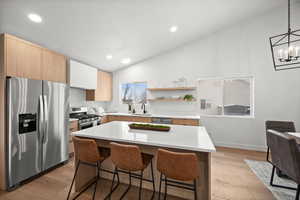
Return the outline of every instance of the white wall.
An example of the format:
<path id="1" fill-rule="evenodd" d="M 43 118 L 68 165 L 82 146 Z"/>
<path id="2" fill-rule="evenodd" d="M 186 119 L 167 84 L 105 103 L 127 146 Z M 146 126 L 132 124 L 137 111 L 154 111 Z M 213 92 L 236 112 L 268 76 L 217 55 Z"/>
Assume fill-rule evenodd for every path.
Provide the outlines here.
<path id="1" fill-rule="evenodd" d="M 119 85 L 124 82 L 139 81 L 147 81 L 151 83 L 167 84 L 180 77 L 184 76 L 190 81 L 194 81 L 200 77 L 215 76 L 253 75 L 255 80 L 255 118 L 230 118 L 202 117 L 201 121 L 208 130 L 212 137 L 216 145 L 236 147 L 261 150 L 265 149 L 265 137 L 264 122 L 267 120 L 292 120 L 296 122 L 296 126 L 300 131 L 300 69 L 275 72 L 273 68 L 268 37 L 270 36 L 286 32 L 286 9 L 281 8 L 280 10 L 275 10 L 262 16 L 257 17 L 221 31 L 179 48 L 159 56 L 114 73 L 114 98 L 111 107 L 115 109 L 123 110 L 125 108 L 119 102 Z M 152 105 L 152 107 L 158 107 L 163 108 L 168 111 L 177 111 L 190 113 L 195 111 L 194 105 L 162 104 L 160 105 Z M 295 29 L 300 27 L 300 6 L 298 2 L 293 8 L 293 21 Z"/>

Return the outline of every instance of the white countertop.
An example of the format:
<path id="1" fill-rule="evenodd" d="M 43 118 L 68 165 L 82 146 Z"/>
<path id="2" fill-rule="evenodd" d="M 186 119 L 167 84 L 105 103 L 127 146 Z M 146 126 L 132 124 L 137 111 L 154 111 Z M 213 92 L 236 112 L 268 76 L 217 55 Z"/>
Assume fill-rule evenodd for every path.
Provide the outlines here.
<path id="1" fill-rule="evenodd" d="M 216 150 L 214 145 L 211 139 L 206 130 L 204 126 L 194 126 L 172 125 L 167 125 L 171 127 L 171 129 L 169 132 L 165 132 L 142 130 L 132 130 L 127 125 L 133 122 L 124 122 L 114 121 L 112 122 L 79 131 L 73 133 L 74 136 L 84 137 L 96 139 L 100 139 L 112 141 L 139 144 L 147 145 L 151 146 L 164 147 L 187 150 L 202 152 L 215 152 Z"/>
<path id="2" fill-rule="evenodd" d="M 78 119 L 74 118 L 69 118 L 69 122 L 76 121 L 78 121 Z"/>
<path id="3" fill-rule="evenodd" d="M 108 113 L 104 113 L 104 115 L 108 115 L 123 116 L 129 116 L 146 117 L 153 117 L 170 118 L 187 119 L 193 119 L 200 120 L 200 116 L 194 115 L 169 115 L 153 114 L 133 114 L 129 113 L 113 112 L 106 112 Z"/>

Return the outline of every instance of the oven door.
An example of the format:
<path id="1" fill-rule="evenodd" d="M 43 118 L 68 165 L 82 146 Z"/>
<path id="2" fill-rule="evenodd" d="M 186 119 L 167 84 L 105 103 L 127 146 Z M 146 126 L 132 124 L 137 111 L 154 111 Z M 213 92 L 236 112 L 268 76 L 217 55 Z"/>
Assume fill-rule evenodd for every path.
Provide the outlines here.
<path id="1" fill-rule="evenodd" d="M 79 124 L 79 128 L 80 130 L 89 128 L 94 126 L 93 123 L 94 122 L 84 122 L 86 123 L 81 123 Z"/>

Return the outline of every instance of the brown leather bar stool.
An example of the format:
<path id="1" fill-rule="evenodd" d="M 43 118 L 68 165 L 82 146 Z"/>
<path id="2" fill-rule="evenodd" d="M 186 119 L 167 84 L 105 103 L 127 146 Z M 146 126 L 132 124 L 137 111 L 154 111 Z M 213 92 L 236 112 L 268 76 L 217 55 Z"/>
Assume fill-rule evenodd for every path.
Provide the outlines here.
<path id="1" fill-rule="evenodd" d="M 100 178 L 100 171 L 104 171 L 108 172 L 110 171 L 101 169 L 101 164 L 104 160 L 110 156 L 110 150 L 107 148 L 99 148 L 94 140 L 88 139 L 83 139 L 76 137 L 72 138 L 73 142 L 75 151 L 75 155 L 78 160 L 75 171 L 74 175 L 68 194 L 67 200 L 69 199 L 72 188 L 78 171 L 80 165 L 82 165 L 82 164 L 91 166 L 96 167 L 96 180 L 87 185 L 84 189 L 77 194 L 73 199 L 75 199 L 78 197 L 91 186 L 95 183 L 93 195 L 93 200 L 94 200 L 98 181 Z"/>
<path id="2" fill-rule="evenodd" d="M 131 178 L 135 178 L 140 180 L 139 191 L 139 199 L 141 199 L 142 182 L 144 181 L 151 182 L 153 186 L 153 193 L 151 199 L 153 199 L 155 194 L 155 187 L 153 169 L 152 158 L 153 160 L 153 155 L 142 153 L 141 152 L 139 147 L 135 145 L 128 145 L 120 144 L 112 142 L 111 144 L 110 142 L 111 152 L 111 159 L 113 163 L 115 166 L 114 174 L 111 187 L 111 191 L 109 195 L 108 195 L 110 199 L 113 192 L 113 188 L 115 176 L 117 173 L 117 176 L 119 172 L 128 174 L 129 176 L 129 185 L 125 192 L 122 195 L 120 199 L 123 199 L 131 187 Z M 151 168 L 151 172 L 152 180 L 143 178 L 143 173 L 149 164 L 150 164 Z M 141 173 L 140 174 L 134 173 L 132 173 L 137 171 L 141 171 Z"/>
<path id="3" fill-rule="evenodd" d="M 198 159 L 195 153 L 181 153 L 173 152 L 161 149 L 158 149 L 157 156 L 157 170 L 161 173 L 160 177 L 159 196 L 159 200 L 161 195 L 161 186 L 163 181 L 165 184 L 165 192 L 164 199 L 166 199 L 167 193 L 167 186 L 171 186 L 175 187 L 182 188 L 194 191 L 194 196 L 195 200 L 197 199 L 197 195 L 196 180 L 199 176 L 199 164 Z M 184 183 L 183 181 L 193 181 L 193 184 Z"/>

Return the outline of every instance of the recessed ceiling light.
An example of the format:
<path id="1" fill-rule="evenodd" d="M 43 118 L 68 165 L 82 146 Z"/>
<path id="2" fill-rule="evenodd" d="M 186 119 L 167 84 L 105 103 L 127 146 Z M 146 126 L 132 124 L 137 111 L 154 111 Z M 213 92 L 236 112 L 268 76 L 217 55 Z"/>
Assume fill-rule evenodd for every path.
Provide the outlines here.
<path id="1" fill-rule="evenodd" d="M 110 54 L 106 55 L 106 59 L 109 60 L 113 59 L 112 58 L 112 56 L 113 55 Z"/>
<path id="2" fill-rule="evenodd" d="M 178 27 L 177 26 L 173 26 L 168 30 L 173 33 L 177 31 L 178 29 Z"/>
<path id="3" fill-rule="evenodd" d="M 41 23 L 42 21 L 41 15 L 40 17 L 38 14 L 36 14 L 32 13 L 28 15 L 28 18 L 32 21 L 36 23 Z"/>
<path id="4" fill-rule="evenodd" d="M 129 58 L 125 58 L 121 60 L 122 65 L 123 64 L 127 64 L 131 62 L 131 59 Z"/>

